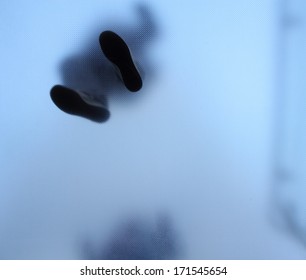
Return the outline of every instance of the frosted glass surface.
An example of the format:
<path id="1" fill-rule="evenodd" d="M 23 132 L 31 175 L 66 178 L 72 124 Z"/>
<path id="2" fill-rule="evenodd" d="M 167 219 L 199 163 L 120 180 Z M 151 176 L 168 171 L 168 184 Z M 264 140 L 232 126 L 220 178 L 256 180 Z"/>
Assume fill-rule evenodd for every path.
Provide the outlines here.
<path id="1" fill-rule="evenodd" d="M 0 95 L 0 259 L 298 259 L 306 257 L 305 249 L 298 239 L 277 227 L 270 207 L 275 201 L 272 184 L 275 94 L 275 68 L 277 43 L 278 1 L 225 1 L 145 1 L 141 2 L 112 0 L 23 1 L 11 0 L 0 3 L 1 33 L 0 50 L 1 72 Z M 107 98 L 111 116 L 107 122 L 100 124 L 61 112 L 50 99 L 50 90 L 56 83 L 89 91 Z M 143 89 L 133 94 L 127 91 L 117 77 L 115 71 L 99 49 L 98 35 L 105 30 L 114 30 L 126 40 L 144 77 Z"/>

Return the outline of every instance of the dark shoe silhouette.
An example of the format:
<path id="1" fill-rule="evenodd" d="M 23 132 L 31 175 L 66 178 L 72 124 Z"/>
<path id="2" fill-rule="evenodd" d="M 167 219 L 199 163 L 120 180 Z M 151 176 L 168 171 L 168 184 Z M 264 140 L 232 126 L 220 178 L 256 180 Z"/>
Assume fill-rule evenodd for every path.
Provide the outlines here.
<path id="1" fill-rule="evenodd" d="M 50 90 L 50 95 L 52 100 L 58 108 L 65 112 L 69 114 L 80 116 L 99 123 L 107 121 L 110 116 L 110 113 L 105 105 L 105 101 L 101 100 L 94 96 L 84 92 L 74 90 L 60 85 L 56 85 Z"/>
<path id="2" fill-rule="evenodd" d="M 122 38 L 115 33 L 111 31 L 105 31 L 100 34 L 99 40 L 101 48 L 103 52 L 107 59 L 111 61 L 116 67 L 119 71 L 120 76 L 127 89 L 133 92 L 140 90 L 142 86 L 142 80 L 140 75 L 133 60 L 131 53 L 127 45 Z"/>

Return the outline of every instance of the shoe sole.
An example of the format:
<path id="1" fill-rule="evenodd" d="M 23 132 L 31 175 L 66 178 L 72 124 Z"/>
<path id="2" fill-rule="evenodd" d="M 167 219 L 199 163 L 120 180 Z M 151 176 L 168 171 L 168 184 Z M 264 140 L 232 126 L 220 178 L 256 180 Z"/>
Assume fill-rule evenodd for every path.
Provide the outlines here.
<path id="1" fill-rule="evenodd" d="M 115 33 L 111 31 L 105 31 L 100 34 L 99 40 L 101 48 L 103 52 L 107 59 L 111 62 L 118 68 L 122 78 L 123 82 L 128 90 L 132 92 L 139 91 L 142 87 L 142 80 L 140 75 L 133 61 L 131 53 L 127 45 L 122 38 Z"/>
<path id="2" fill-rule="evenodd" d="M 59 109 L 69 114 L 83 117 L 99 123 L 104 122 L 110 117 L 110 113 L 107 108 L 91 105 L 85 102 L 76 91 L 66 87 L 59 85 L 55 85 L 50 92 L 50 96 L 52 100 Z"/>

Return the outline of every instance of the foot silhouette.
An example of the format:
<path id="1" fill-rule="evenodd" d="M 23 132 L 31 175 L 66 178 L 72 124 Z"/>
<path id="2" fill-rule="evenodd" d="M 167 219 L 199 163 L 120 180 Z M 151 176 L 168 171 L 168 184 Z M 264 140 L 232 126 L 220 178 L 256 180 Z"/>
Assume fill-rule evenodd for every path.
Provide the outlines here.
<path id="1" fill-rule="evenodd" d="M 68 114 L 80 116 L 96 122 L 102 123 L 108 120 L 110 116 L 110 112 L 107 108 L 104 100 L 100 100 L 96 97 L 88 93 L 81 91 L 77 91 L 60 85 L 56 85 L 51 89 L 50 94 L 51 98 L 57 107 Z"/>
<path id="2" fill-rule="evenodd" d="M 103 52 L 106 57 L 115 67 L 119 72 L 120 77 L 128 90 L 132 92 L 135 92 L 140 90 L 142 86 L 142 80 L 140 75 L 133 60 L 130 50 L 125 42 L 120 36 L 115 33 L 111 31 L 105 31 L 100 34 L 99 40 L 101 48 Z"/>

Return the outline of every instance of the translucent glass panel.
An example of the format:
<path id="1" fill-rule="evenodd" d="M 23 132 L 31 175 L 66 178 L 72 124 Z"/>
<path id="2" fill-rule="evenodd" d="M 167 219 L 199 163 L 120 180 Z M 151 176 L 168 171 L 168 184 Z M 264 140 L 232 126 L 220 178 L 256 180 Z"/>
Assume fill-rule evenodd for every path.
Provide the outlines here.
<path id="1" fill-rule="evenodd" d="M 278 27 L 278 1 L 217 0 L 163 1 L 125 1 L 121 0 L 89 1 L 82 0 L 26 1 L 11 0 L 0 3 L 1 32 L 0 51 L 1 68 L 0 99 L 0 220 L 0 259 L 32 259 L 125 258 L 160 259 L 175 258 L 200 259 L 305 258 L 305 250 L 295 239 L 284 235 L 269 222 L 271 163 L 273 130 L 271 124 L 274 117 L 275 51 L 279 45 L 275 31 Z M 113 30 L 122 36 L 129 46 L 144 78 L 143 88 L 137 94 L 127 91 L 112 66 L 100 50 L 98 36 L 105 30 Z M 50 89 L 57 84 L 87 91 L 107 100 L 111 115 L 107 122 L 99 124 L 83 118 L 64 113 L 55 106 L 50 97 Z"/>

